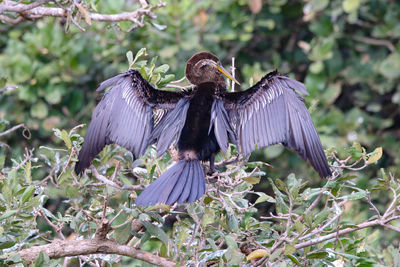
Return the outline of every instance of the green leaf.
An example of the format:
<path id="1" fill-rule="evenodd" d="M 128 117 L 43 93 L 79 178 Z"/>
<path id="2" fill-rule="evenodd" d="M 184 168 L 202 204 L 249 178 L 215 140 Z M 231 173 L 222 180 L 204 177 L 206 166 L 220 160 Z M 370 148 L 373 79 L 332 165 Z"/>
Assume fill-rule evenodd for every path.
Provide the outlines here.
<path id="1" fill-rule="evenodd" d="M 126 177 L 123 175 L 122 174 L 119 178 L 122 183 L 128 186 L 132 186 L 132 184 L 130 180 Z"/>
<path id="2" fill-rule="evenodd" d="M 250 260 L 261 258 L 264 257 L 269 257 L 269 252 L 267 250 L 263 249 L 259 249 L 252 251 L 247 257 L 248 262 Z"/>
<path id="3" fill-rule="evenodd" d="M 49 256 L 41 251 L 36 259 L 34 264 L 36 264 L 33 266 L 38 267 L 45 266 L 49 266 L 50 260 Z"/>
<path id="4" fill-rule="evenodd" d="M 2 194 L 6 202 L 9 203 L 12 201 L 13 194 L 11 189 L 9 185 L 6 183 L 4 183 L 2 187 Z M 12 172 L 12 173 L 16 173 L 16 172 L 15 168 Z M 9 177 L 11 173 L 10 171 L 9 175 Z"/>
<path id="5" fill-rule="evenodd" d="M 32 196 L 35 191 L 35 187 L 32 185 L 31 185 L 27 187 L 22 195 L 21 200 L 21 202 L 22 204 L 31 199 Z"/>
<path id="6" fill-rule="evenodd" d="M 351 13 L 357 10 L 359 7 L 361 3 L 361 0 L 344 0 L 342 3 L 343 10 L 347 13 Z"/>
<path id="7" fill-rule="evenodd" d="M 259 193 L 260 197 L 256 200 L 255 204 L 261 203 L 263 202 L 276 203 L 276 200 L 272 197 L 264 193 L 260 192 Z"/>
<path id="8" fill-rule="evenodd" d="M 240 253 L 238 249 L 228 248 L 225 254 L 224 255 L 227 260 L 227 264 L 230 266 L 234 266 L 238 265 L 243 262 L 244 256 L 242 253 Z"/>
<path id="9" fill-rule="evenodd" d="M 138 59 L 142 56 L 147 56 L 147 52 L 146 48 L 142 48 L 136 53 L 135 58 L 135 59 L 129 63 L 129 68 L 131 69 Z M 130 55 L 128 53 L 130 52 L 129 50 L 127 54 L 126 57 L 128 58 L 128 62 L 129 60 Z"/>
<path id="10" fill-rule="evenodd" d="M 151 167 L 150 171 L 148 175 L 148 178 L 151 183 L 153 181 L 154 173 L 156 168 L 156 164 L 153 164 Z"/>
<path id="11" fill-rule="evenodd" d="M 299 266 L 301 265 L 299 261 L 295 256 L 291 255 L 287 255 L 288 258 L 295 264 Z"/>
<path id="12" fill-rule="evenodd" d="M 169 74 L 167 75 L 166 75 L 160 80 L 158 84 L 161 86 L 172 81 L 175 77 L 175 75 L 173 74 Z"/>
<path id="13" fill-rule="evenodd" d="M 321 60 L 317 60 L 319 61 L 313 62 L 310 66 L 310 71 L 313 73 L 317 74 L 321 72 L 324 68 L 323 62 Z"/>
<path id="14" fill-rule="evenodd" d="M 72 143 L 70 138 L 68 134 L 65 130 L 62 130 L 60 134 L 62 139 L 69 150 L 70 149 L 72 148 Z"/>
<path id="15" fill-rule="evenodd" d="M 278 248 L 280 249 L 276 249 L 270 256 L 270 261 L 272 262 L 282 255 L 283 249 L 284 248 Z"/>
<path id="16" fill-rule="evenodd" d="M 154 69 L 154 73 L 164 73 L 168 71 L 169 70 L 169 66 L 168 64 L 164 64 Z"/>
<path id="17" fill-rule="evenodd" d="M 238 225 L 238 220 L 235 214 L 233 213 L 232 215 L 228 215 L 228 221 L 227 223 L 230 228 L 231 228 L 232 232 L 237 232 L 239 230 Z"/>
<path id="18" fill-rule="evenodd" d="M 48 113 L 48 109 L 46 105 L 42 102 L 38 102 L 38 103 L 32 106 L 30 112 L 31 116 L 39 119 L 43 119 L 47 117 Z"/>
<path id="19" fill-rule="evenodd" d="M 277 188 L 281 191 L 286 192 L 287 190 L 286 184 L 281 180 L 279 179 L 275 179 L 274 182 Z"/>
<path id="20" fill-rule="evenodd" d="M 201 224 L 203 227 L 209 224 L 211 224 L 215 222 L 215 213 L 214 209 L 207 207 L 206 206 L 204 216 L 202 218 Z"/>
<path id="21" fill-rule="evenodd" d="M 353 200 L 362 199 L 366 197 L 367 195 L 367 193 L 363 190 L 358 192 L 353 192 L 349 195 L 342 197 L 344 199 Z"/>
<path id="22" fill-rule="evenodd" d="M 133 55 L 132 51 L 128 51 L 127 53 L 126 51 L 126 55 L 128 62 L 129 66 L 131 66 L 133 62 Z"/>
<path id="23" fill-rule="evenodd" d="M 285 255 L 290 255 L 295 253 L 296 251 L 296 249 L 293 244 L 286 243 L 288 244 L 285 245 L 284 254 Z"/>
<path id="24" fill-rule="evenodd" d="M 1 77 L 0 80 L 0 88 L 1 90 L 4 86 L 5 88 L 5 86 L 7 82 L 7 78 L 3 77 Z"/>
<path id="25" fill-rule="evenodd" d="M 167 246 L 168 246 L 168 237 L 166 233 L 160 228 L 146 221 L 141 221 L 148 232 L 151 236 L 155 237 L 161 241 Z"/>
<path id="26" fill-rule="evenodd" d="M 393 53 L 390 55 L 384 60 L 382 62 L 379 69 L 380 73 L 387 78 L 391 79 L 395 79 L 399 77 L 400 77 L 400 54 L 398 53 Z"/>
<path id="27" fill-rule="evenodd" d="M 0 221 L 4 220 L 14 215 L 19 211 L 17 210 L 10 210 L 4 213 L 4 214 L 0 216 Z"/>
<path id="28" fill-rule="evenodd" d="M 142 56 L 144 55 L 145 56 L 147 55 L 147 51 L 146 48 L 141 48 L 137 53 L 135 56 L 135 57 L 132 63 L 133 64 Z"/>
<path id="29" fill-rule="evenodd" d="M 261 179 L 260 177 L 256 177 L 252 176 L 253 177 L 246 177 L 242 178 L 243 180 L 251 184 L 257 184 L 259 183 Z"/>
<path id="30" fill-rule="evenodd" d="M 236 240 L 230 235 L 226 235 L 225 238 L 226 243 L 228 247 L 233 249 L 236 250 L 238 249 L 238 246 Z"/>
<path id="31" fill-rule="evenodd" d="M 125 224 L 125 225 L 114 230 L 113 235 L 115 240 L 118 240 L 119 243 L 125 243 L 129 240 L 131 232 L 131 224 L 129 223 Z"/>
<path id="32" fill-rule="evenodd" d="M 187 231 L 183 230 L 178 233 L 178 240 L 179 240 L 177 245 L 177 249 L 180 250 L 180 249 L 185 242 L 186 242 L 189 237 L 189 233 Z"/>
<path id="33" fill-rule="evenodd" d="M 317 214 L 313 220 L 313 225 L 316 226 L 320 224 L 322 222 L 329 216 L 330 212 L 328 209 L 323 209 L 322 211 Z"/>
<path id="34" fill-rule="evenodd" d="M 167 27 L 166 25 L 161 25 L 154 22 L 151 22 L 154 27 L 161 31 L 165 30 Z"/>
<path id="35" fill-rule="evenodd" d="M 296 229 L 296 230 L 298 233 L 302 233 L 302 232 L 304 229 L 304 225 L 298 220 L 297 219 L 294 225 Z"/>
<path id="36" fill-rule="evenodd" d="M 347 176 L 340 177 L 336 180 L 339 182 L 341 182 L 351 180 L 357 178 L 357 176 L 355 175 L 345 175 Z"/>
<path id="37" fill-rule="evenodd" d="M 369 154 L 368 163 L 368 164 L 372 164 L 376 162 L 381 158 L 383 153 L 382 151 L 382 147 L 377 147 L 373 152 Z"/>
<path id="38" fill-rule="evenodd" d="M 352 147 L 358 152 L 363 152 L 363 149 L 359 142 L 353 142 Z"/>
<path id="39" fill-rule="evenodd" d="M 0 240 L 0 249 L 6 249 L 14 246 L 16 242 L 11 240 L 4 240 L 6 241 Z"/>
<path id="40" fill-rule="evenodd" d="M 26 182 L 29 183 L 33 182 L 32 181 L 31 171 L 32 169 L 32 162 L 30 161 L 29 160 L 26 164 L 25 168 L 24 166 L 25 174 Z"/>
<path id="41" fill-rule="evenodd" d="M 63 93 L 60 88 L 51 88 L 49 92 L 46 93 L 45 97 L 46 101 L 50 104 L 58 104 L 60 103 L 62 99 Z"/>
<path id="42" fill-rule="evenodd" d="M 324 251 L 319 251 L 321 252 L 312 252 L 307 254 L 306 257 L 306 258 L 311 259 L 323 259 L 329 256 L 328 252 Z"/>

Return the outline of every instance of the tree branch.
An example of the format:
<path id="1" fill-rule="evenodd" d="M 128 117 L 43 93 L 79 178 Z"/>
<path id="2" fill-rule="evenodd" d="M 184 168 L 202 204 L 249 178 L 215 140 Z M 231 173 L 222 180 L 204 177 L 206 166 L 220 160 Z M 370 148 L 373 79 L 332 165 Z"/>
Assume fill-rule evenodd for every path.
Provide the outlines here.
<path id="1" fill-rule="evenodd" d="M 3 132 L 0 132 L 0 137 L 11 133 L 11 132 L 15 131 L 20 128 L 21 128 L 25 129 L 23 130 L 23 134 L 25 138 L 29 139 L 31 135 L 29 129 L 22 123 L 20 124 L 19 124 Z M 27 135 L 26 133 L 27 131 Z"/>
<path id="2" fill-rule="evenodd" d="M 38 256 L 40 252 L 46 253 L 51 259 L 93 254 L 114 254 L 131 257 L 137 259 L 160 266 L 176 266 L 176 263 L 165 258 L 155 255 L 151 253 L 120 244 L 115 241 L 107 239 L 89 239 L 85 240 L 57 240 L 49 244 L 27 248 L 18 252 L 22 259 L 31 264 Z"/>
<path id="3" fill-rule="evenodd" d="M 143 21 L 144 17 L 148 17 L 153 19 L 156 17 L 150 13 L 156 8 L 162 7 L 166 5 L 164 2 L 160 2 L 158 5 L 154 6 L 148 4 L 144 5 L 142 2 L 142 7 L 132 12 L 116 14 L 101 14 L 88 12 L 84 7 L 80 6 L 76 9 L 73 2 L 70 7 L 65 7 L 58 5 L 60 7 L 53 7 L 43 6 L 47 1 L 37 1 L 29 4 L 25 4 L 9 0 L 5 0 L 0 3 L 0 20 L 12 24 L 17 24 L 27 19 L 33 20 L 45 17 L 60 17 L 73 19 L 71 14 L 73 9 L 77 10 L 77 13 L 82 17 L 90 24 L 90 20 L 97 21 L 106 21 L 111 22 L 130 21 L 134 23 L 135 28 L 144 26 Z M 16 17 L 12 17 L 11 15 L 6 13 L 16 13 Z M 74 23 L 79 29 L 81 26 Z"/>
<path id="4" fill-rule="evenodd" d="M 91 164 L 90 169 L 94 177 L 105 184 L 115 188 L 119 190 L 142 190 L 144 187 L 141 185 L 131 186 L 123 185 L 125 184 L 120 185 L 104 176 L 100 174 L 99 173 L 96 168 L 92 165 Z"/>
<path id="5" fill-rule="evenodd" d="M 395 46 L 389 41 L 388 40 L 369 38 L 371 37 L 356 36 L 352 36 L 351 38 L 356 41 L 362 42 L 371 45 L 380 46 L 384 46 L 388 48 L 391 52 L 395 52 L 396 50 Z"/>
<path id="6" fill-rule="evenodd" d="M 394 216 L 390 218 L 383 221 L 380 219 L 376 219 L 372 221 L 361 223 L 357 225 L 357 226 L 353 228 L 349 228 L 337 231 L 327 235 L 318 237 L 301 243 L 295 245 L 295 248 L 298 249 L 304 248 L 310 246 L 329 240 L 337 237 L 343 235 L 363 229 L 369 227 L 382 225 L 381 226 L 387 227 L 387 226 L 389 222 L 400 218 L 400 216 Z"/>

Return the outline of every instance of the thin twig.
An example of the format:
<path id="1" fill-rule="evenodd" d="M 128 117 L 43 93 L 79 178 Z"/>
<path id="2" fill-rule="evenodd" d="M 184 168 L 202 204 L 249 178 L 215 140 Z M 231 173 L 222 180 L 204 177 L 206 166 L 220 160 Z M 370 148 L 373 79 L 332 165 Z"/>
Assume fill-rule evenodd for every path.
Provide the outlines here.
<path id="1" fill-rule="evenodd" d="M 31 134 L 28 128 L 22 123 L 21 123 L 3 132 L 0 132 L 0 137 L 1 137 L 17 130 L 20 128 L 23 128 L 23 136 L 28 139 L 30 139 L 31 135 Z"/>
<path id="2" fill-rule="evenodd" d="M 105 184 L 115 188 L 119 190 L 140 190 L 144 188 L 141 185 L 137 186 L 131 186 L 123 185 L 121 186 L 109 179 L 108 179 L 104 176 L 98 173 L 97 169 L 92 165 L 91 164 L 90 169 L 94 177 Z"/>
<path id="3" fill-rule="evenodd" d="M 64 226 L 57 226 L 51 222 L 49 218 L 46 216 L 42 210 L 38 210 L 38 214 L 42 217 L 51 228 L 53 228 L 53 229 L 59 237 L 60 238 L 63 240 L 65 240 L 65 237 L 63 233 L 62 232 L 62 227 Z"/>
<path id="4" fill-rule="evenodd" d="M 171 83 L 174 84 L 183 82 L 186 78 L 186 76 L 182 77 L 181 79 L 173 81 L 170 82 L 171 85 Z"/>
<path id="5" fill-rule="evenodd" d="M 232 57 L 232 62 L 231 69 L 232 77 L 235 78 L 235 57 Z M 235 81 L 231 81 L 231 92 L 234 92 L 235 90 Z"/>
<path id="6" fill-rule="evenodd" d="M 174 84 L 168 84 L 166 85 L 165 86 L 165 87 L 170 88 L 174 88 L 179 89 L 183 91 L 186 91 L 193 88 L 195 86 L 193 85 L 181 86 Z"/>
<path id="7" fill-rule="evenodd" d="M 351 38 L 356 41 L 362 42 L 368 44 L 378 46 L 384 46 L 388 48 L 391 52 L 395 52 L 396 50 L 395 46 L 389 41 L 388 40 L 378 39 L 368 37 L 352 35 Z"/>
<path id="8" fill-rule="evenodd" d="M 319 237 L 300 243 L 296 244 L 294 248 L 299 249 L 311 246 L 340 236 L 363 229 L 369 227 L 382 225 L 382 223 L 381 219 L 375 219 L 375 220 L 358 224 L 356 227 L 352 228 L 348 228 L 323 236 Z M 399 219 L 400 217 L 400 216 L 395 216 L 385 221 L 385 224 L 393 220 Z"/>

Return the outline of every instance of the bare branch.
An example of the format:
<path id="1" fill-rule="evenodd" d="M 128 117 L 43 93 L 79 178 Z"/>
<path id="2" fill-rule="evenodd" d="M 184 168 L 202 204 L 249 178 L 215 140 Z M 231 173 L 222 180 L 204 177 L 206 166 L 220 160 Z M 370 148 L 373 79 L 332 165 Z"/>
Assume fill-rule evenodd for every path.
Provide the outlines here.
<path id="1" fill-rule="evenodd" d="M 45 17 L 61 17 L 69 19 L 72 23 L 82 30 L 84 31 L 84 28 L 78 24 L 72 15 L 74 2 L 71 7 L 63 7 L 57 1 L 56 4 L 58 7 L 43 6 L 48 0 L 34 2 L 29 4 L 25 4 L 14 1 L 8 0 L 0 2 L 0 20 L 12 24 L 17 24 L 27 19 L 34 20 Z M 142 27 L 144 26 L 144 17 L 148 17 L 154 20 L 155 16 L 151 12 L 155 9 L 167 5 L 163 2 L 161 2 L 155 6 L 150 5 L 145 1 L 141 1 L 142 7 L 132 12 L 116 14 L 108 14 L 90 13 L 84 7 L 78 8 L 77 14 L 85 19 L 90 25 L 90 21 L 102 21 L 113 22 L 130 21 L 134 23 L 133 28 Z M 10 13 L 14 13 L 15 18 L 11 17 Z"/>
<path id="2" fill-rule="evenodd" d="M 174 84 L 183 82 L 186 78 L 186 76 L 182 77 L 182 78 L 178 80 L 172 81 L 169 83 L 174 83 Z"/>
<path id="3" fill-rule="evenodd" d="M 59 226 L 56 225 L 52 223 L 48 217 L 46 216 L 42 210 L 38 210 L 38 213 L 46 222 L 56 233 L 62 240 L 65 240 L 65 236 L 63 235 L 62 230 L 63 225 Z"/>
<path id="4" fill-rule="evenodd" d="M 356 41 L 362 42 L 368 44 L 378 46 L 384 46 L 388 48 L 391 52 L 395 52 L 396 50 L 395 46 L 389 41 L 388 40 L 376 39 L 368 37 L 358 36 L 352 36 L 351 38 Z"/>
<path id="5" fill-rule="evenodd" d="M 11 17 L 4 15 L 0 15 L 0 21 L 2 21 L 12 24 L 18 24 L 25 20 L 24 19 L 23 17 L 19 17 L 15 19 Z"/>
<path id="6" fill-rule="evenodd" d="M 120 190 L 142 190 L 143 188 L 144 187 L 140 185 L 138 186 L 131 186 L 123 185 L 121 186 L 117 184 L 117 183 L 98 173 L 98 172 L 94 166 L 92 165 L 90 168 L 94 177 L 105 184 Z"/>
<path id="7" fill-rule="evenodd" d="M 19 129 L 19 128 L 23 128 L 23 136 L 28 139 L 31 137 L 31 134 L 28 128 L 22 123 L 21 123 L 3 132 L 0 132 L 0 137 L 11 133 Z M 1 20 L 1 16 L 0 18 Z"/>
<path id="8" fill-rule="evenodd" d="M 27 148 L 25 148 L 24 159 L 14 168 L 17 170 L 21 168 L 29 161 L 37 161 L 37 158 L 33 158 L 33 153 L 35 149 L 34 148 L 30 150 Z"/>
<path id="9" fill-rule="evenodd" d="M 27 248 L 18 252 L 22 259 L 31 264 L 38 256 L 40 252 L 45 253 L 52 259 L 82 255 L 99 254 L 115 254 L 129 257 L 145 261 L 146 262 L 160 266 L 176 266 L 176 263 L 172 261 L 145 251 L 120 244 L 112 240 L 106 239 L 89 239 L 85 240 L 56 240 L 49 244 Z"/>
<path id="10" fill-rule="evenodd" d="M 395 220 L 400 218 L 400 216 L 394 216 L 389 219 L 383 221 L 380 219 L 378 219 L 371 221 L 358 224 L 357 226 L 353 228 L 349 228 L 337 231 L 330 234 L 318 237 L 301 243 L 295 245 L 295 249 L 299 249 L 314 245 L 328 240 L 336 238 L 337 236 L 341 236 L 352 232 L 358 231 L 365 228 L 375 226 L 383 225 L 386 227 L 388 226 L 388 222 Z"/>
<path id="11" fill-rule="evenodd" d="M 195 86 L 193 85 L 181 86 L 174 84 L 168 84 L 164 86 L 167 88 L 174 88 L 179 89 L 185 91 L 186 91 L 193 88 Z"/>

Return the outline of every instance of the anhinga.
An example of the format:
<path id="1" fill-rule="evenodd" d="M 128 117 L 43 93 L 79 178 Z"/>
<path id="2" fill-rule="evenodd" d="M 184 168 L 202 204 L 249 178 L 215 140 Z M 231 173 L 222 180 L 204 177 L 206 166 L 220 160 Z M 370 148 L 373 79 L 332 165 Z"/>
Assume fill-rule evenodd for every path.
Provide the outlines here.
<path id="1" fill-rule="evenodd" d="M 174 203 L 192 202 L 200 198 L 206 191 L 205 174 L 200 161 L 209 161 L 213 171 L 215 154 L 221 151 L 226 153 L 229 140 L 237 146 L 240 154 L 247 155 L 256 149 L 280 143 L 297 151 L 303 158 L 308 160 L 321 177 L 328 177 L 331 173 L 320 140 L 303 99 L 297 92 L 308 94 L 303 84 L 281 75 L 276 71 L 269 73 L 256 84 L 247 90 L 238 92 L 227 92 L 224 75 L 232 80 L 237 81 L 223 69 L 218 58 L 209 52 L 201 52 L 191 57 L 186 66 L 186 77 L 196 87 L 188 92 L 174 92 L 157 90 L 135 70 L 129 70 L 101 83 L 97 91 L 112 87 L 103 97 L 94 111 L 75 169 L 75 173 L 81 173 L 88 167 L 95 156 L 108 144 L 115 143 L 129 150 L 137 157 L 143 155 L 149 145 L 156 144 L 158 156 L 162 156 L 175 140 L 179 155 L 179 160 L 143 191 L 136 200 L 136 204 L 142 206 L 163 203 L 170 205 Z M 157 124 L 152 115 L 156 109 L 166 110 L 165 114 Z"/>

